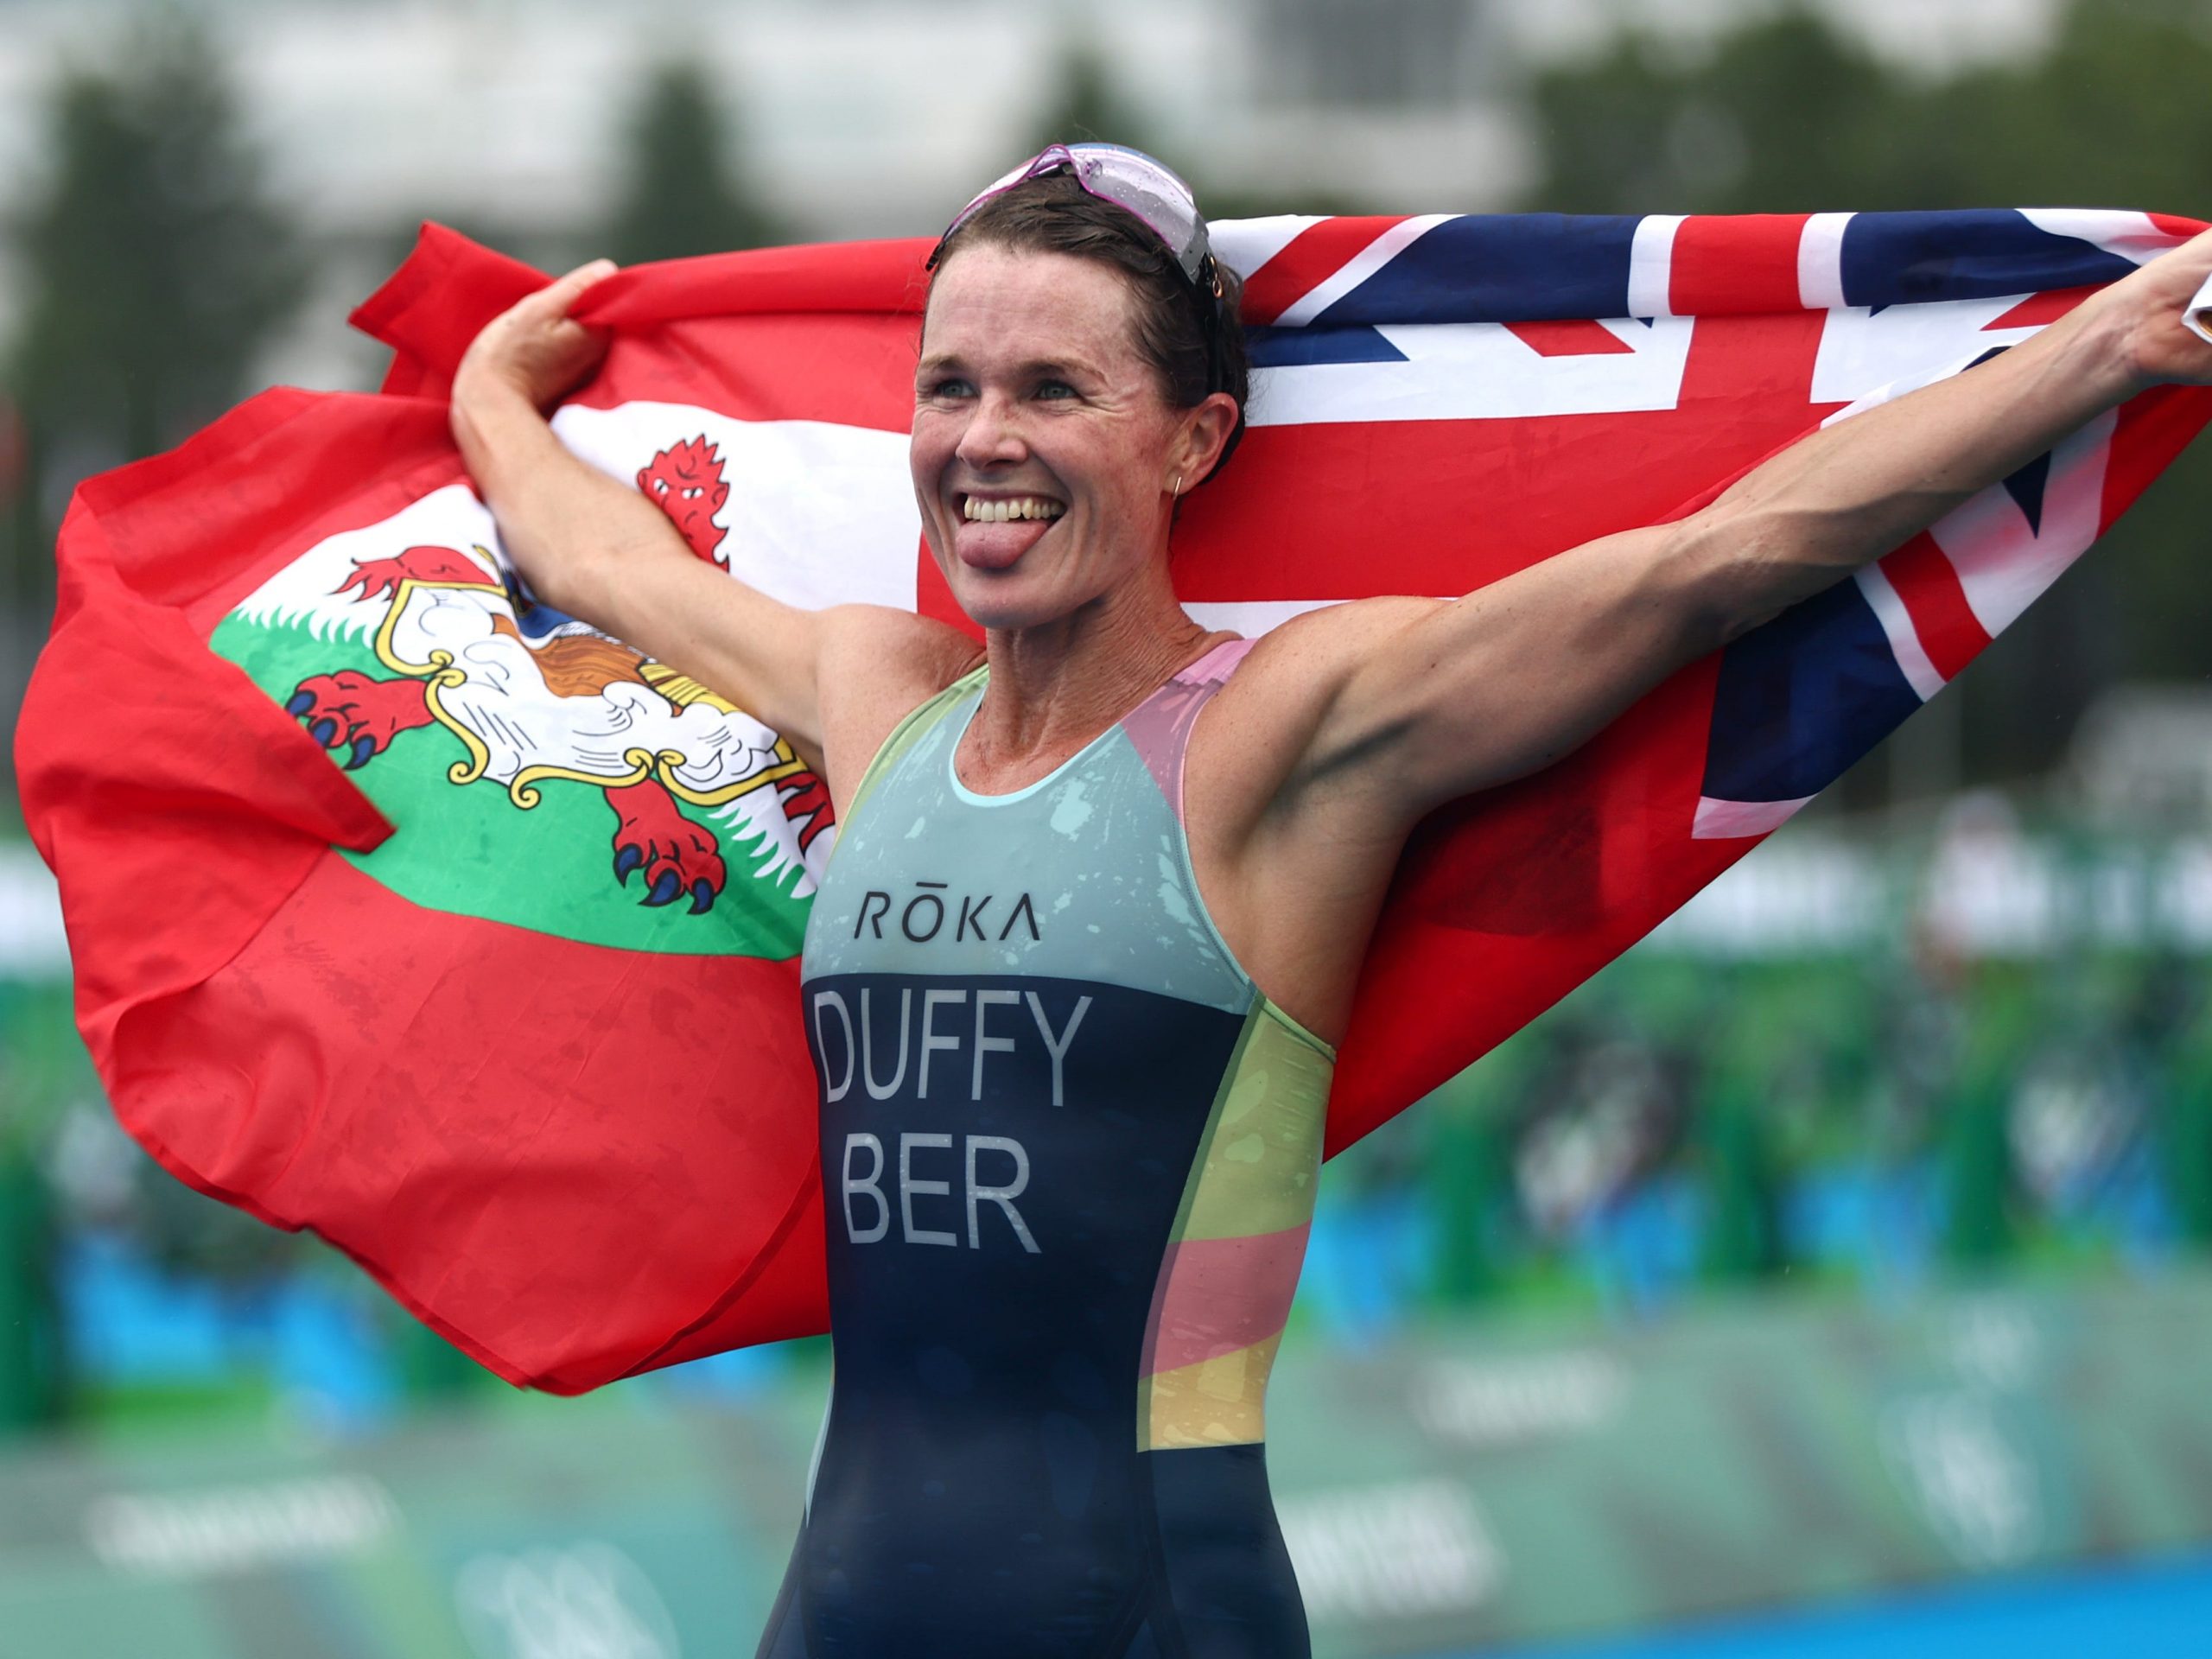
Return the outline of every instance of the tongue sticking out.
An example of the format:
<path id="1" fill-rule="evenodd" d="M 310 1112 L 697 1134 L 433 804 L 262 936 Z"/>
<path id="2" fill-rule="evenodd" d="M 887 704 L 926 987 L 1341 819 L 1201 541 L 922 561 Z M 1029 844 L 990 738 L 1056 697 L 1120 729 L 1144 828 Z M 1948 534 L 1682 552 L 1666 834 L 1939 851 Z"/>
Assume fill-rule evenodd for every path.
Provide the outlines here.
<path id="1" fill-rule="evenodd" d="M 954 531 L 954 551 L 963 563 L 973 569 L 998 571 L 1012 567 L 1053 528 L 1059 518 L 961 519 Z"/>

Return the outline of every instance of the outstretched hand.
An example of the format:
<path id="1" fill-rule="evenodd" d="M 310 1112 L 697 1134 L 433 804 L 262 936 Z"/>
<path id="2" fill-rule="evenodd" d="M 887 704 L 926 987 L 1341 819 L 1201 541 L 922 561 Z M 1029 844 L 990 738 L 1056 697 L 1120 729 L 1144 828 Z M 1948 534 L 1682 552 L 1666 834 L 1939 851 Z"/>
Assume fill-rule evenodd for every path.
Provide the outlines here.
<path id="1" fill-rule="evenodd" d="M 456 411 L 487 391 L 504 388 L 518 394 L 542 413 L 589 376 L 605 357 L 608 335 L 575 322 L 569 315 L 582 294 L 616 270 L 613 261 L 599 259 L 577 268 L 520 301 L 485 326 L 465 353 L 454 380 L 453 400 Z"/>
<path id="2" fill-rule="evenodd" d="M 2212 385 L 2212 345 L 2187 325 L 2188 312 L 2212 277 L 2212 232 L 2208 232 L 2150 262 L 2107 291 L 2124 323 L 2121 342 L 2127 372 L 2139 387 L 2162 384 Z"/>

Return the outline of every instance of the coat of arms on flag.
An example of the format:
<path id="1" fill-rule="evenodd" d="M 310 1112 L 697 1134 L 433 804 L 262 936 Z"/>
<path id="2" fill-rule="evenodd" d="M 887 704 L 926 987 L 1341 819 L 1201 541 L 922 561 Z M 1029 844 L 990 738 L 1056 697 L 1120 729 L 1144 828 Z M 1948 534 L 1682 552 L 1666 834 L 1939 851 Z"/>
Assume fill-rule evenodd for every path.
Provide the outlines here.
<path id="1" fill-rule="evenodd" d="M 445 835 L 378 849 L 377 877 L 418 902 L 616 947 L 645 949 L 679 936 L 685 949 L 785 958 L 795 953 L 833 816 L 825 789 L 777 734 L 712 690 L 529 596 L 491 550 L 498 537 L 490 515 L 465 484 L 451 484 L 378 522 L 321 541 L 257 586 L 216 627 L 211 648 L 241 666 L 360 779 L 360 788 L 396 822 L 438 820 Z M 726 565 L 727 462 L 715 440 L 702 430 L 661 443 L 633 473 L 637 486 L 661 504 L 698 556 Z M 823 533 L 848 545 L 903 548 L 904 493 L 842 497 L 842 514 L 786 492 L 785 512 L 805 508 Z M 628 406 L 618 412 L 573 411 L 563 431 L 582 450 L 615 465 L 683 413 Z M 679 905 L 689 916 L 707 913 L 734 877 L 746 883 L 744 902 L 724 907 L 721 925 L 672 935 L 637 910 Z M 496 862 L 530 879 L 493 880 L 480 861 L 454 856 L 454 835 L 500 848 Z M 799 463 L 743 448 L 772 476 L 790 476 Z M 435 797 L 437 783 L 489 785 L 466 803 Z M 528 823 L 507 817 L 500 805 L 534 815 Z"/>

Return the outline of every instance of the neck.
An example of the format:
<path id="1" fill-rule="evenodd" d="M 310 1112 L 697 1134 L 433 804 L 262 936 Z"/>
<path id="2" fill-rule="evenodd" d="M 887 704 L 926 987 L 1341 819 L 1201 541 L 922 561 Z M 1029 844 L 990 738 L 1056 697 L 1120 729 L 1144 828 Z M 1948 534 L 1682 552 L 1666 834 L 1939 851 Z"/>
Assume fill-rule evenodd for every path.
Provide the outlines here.
<path id="1" fill-rule="evenodd" d="M 988 773 L 1047 770 L 1122 715 L 1196 655 L 1210 635 L 1182 610 L 1168 583 L 1164 560 L 1148 567 L 1146 577 L 1124 585 L 1058 619 L 1033 626 L 987 631 L 986 646 L 990 674 L 985 696 L 970 724 L 967 747 L 976 771 Z"/>

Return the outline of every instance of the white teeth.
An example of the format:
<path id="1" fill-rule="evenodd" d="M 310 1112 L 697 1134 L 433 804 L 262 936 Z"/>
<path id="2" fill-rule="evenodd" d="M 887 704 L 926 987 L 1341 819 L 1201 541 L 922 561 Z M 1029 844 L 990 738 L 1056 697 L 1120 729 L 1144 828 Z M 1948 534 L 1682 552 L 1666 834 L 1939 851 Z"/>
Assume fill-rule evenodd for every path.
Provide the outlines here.
<path id="1" fill-rule="evenodd" d="M 1064 504 L 1044 498 L 1021 498 L 987 500 L 968 496 L 963 502 L 963 517 L 970 522 L 1007 522 L 1012 520 L 1049 520 L 1059 517 L 1065 511 Z"/>

